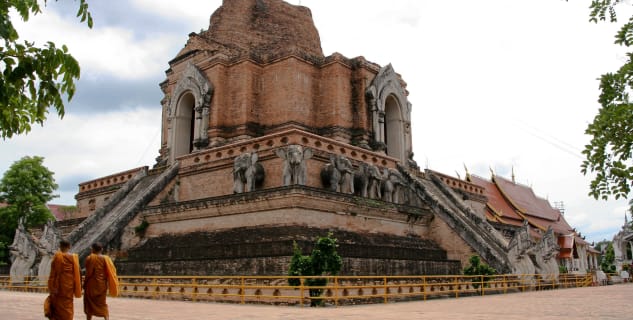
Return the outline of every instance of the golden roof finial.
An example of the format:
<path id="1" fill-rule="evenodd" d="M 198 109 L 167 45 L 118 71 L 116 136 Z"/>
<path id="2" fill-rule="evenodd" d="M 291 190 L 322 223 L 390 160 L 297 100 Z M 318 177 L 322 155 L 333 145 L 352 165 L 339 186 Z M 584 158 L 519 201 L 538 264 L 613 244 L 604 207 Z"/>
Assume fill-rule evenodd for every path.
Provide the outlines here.
<path id="1" fill-rule="evenodd" d="M 516 183 L 515 178 L 514 167 L 512 164 L 511 174 L 512 182 L 515 183 Z"/>

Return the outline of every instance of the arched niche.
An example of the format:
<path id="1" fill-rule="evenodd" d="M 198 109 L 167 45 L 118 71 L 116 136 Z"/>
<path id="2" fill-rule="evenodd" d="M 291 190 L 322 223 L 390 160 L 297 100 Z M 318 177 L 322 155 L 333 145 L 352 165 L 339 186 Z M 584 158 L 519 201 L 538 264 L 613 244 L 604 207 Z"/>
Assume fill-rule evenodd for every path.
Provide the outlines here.
<path id="1" fill-rule="evenodd" d="M 401 109 L 397 99 L 394 95 L 389 95 L 385 100 L 385 118 L 383 131 L 385 135 L 384 139 L 386 147 L 386 152 L 389 156 L 400 159 L 406 156 L 404 152 L 405 148 L 404 137 L 404 128 L 401 113 Z"/>
<path id="2" fill-rule="evenodd" d="M 213 95 L 213 86 L 199 69 L 191 63 L 188 63 L 181 77 L 172 93 L 168 109 L 168 147 L 170 151 L 169 159 L 171 164 L 178 157 L 206 147 L 209 141 L 207 133 L 209 125 L 209 117 L 211 104 L 211 100 Z"/>
<path id="3" fill-rule="evenodd" d="M 192 152 L 194 147 L 193 142 L 195 123 L 195 97 L 188 91 L 181 95 L 176 106 L 175 113 L 171 120 L 173 128 L 172 129 L 174 133 L 174 138 L 172 150 L 173 154 L 173 159 Z"/>
<path id="4" fill-rule="evenodd" d="M 367 102 L 370 108 L 373 134 L 373 139 L 372 143 L 373 149 L 378 151 L 383 150 L 388 155 L 397 159 L 404 164 L 409 163 L 409 158 L 412 154 L 411 145 L 411 129 L 410 131 L 411 105 L 407 99 L 407 95 L 406 91 L 402 85 L 400 78 L 390 64 L 381 68 L 366 91 Z"/>

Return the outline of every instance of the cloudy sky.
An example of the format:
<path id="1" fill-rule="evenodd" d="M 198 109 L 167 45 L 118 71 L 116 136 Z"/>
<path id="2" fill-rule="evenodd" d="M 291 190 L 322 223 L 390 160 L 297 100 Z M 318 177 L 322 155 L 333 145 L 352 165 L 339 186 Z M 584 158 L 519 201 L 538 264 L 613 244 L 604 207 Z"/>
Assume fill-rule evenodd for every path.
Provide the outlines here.
<path id="1" fill-rule="evenodd" d="M 610 239 L 623 223 L 627 201 L 597 201 L 587 196 L 590 178 L 580 174 L 581 151 L 589 139 L 583 132 L 598 110 L 598 77 L 622 64 L 625 52 L 612 43 L 617 25 L 588 23 L 589 0 L 476 1 L 378 0 L 290 0 L 310 8 L 326 55 L 338 52 L 348 57 L 362 56 L 383 66 L 390 62 L 408 84 L 409 99 L 413 106 L 412 122 L 415 159 L 420 166 L 455 176 L 464 176 L 464 165 L 474 174 L 489 178 L 491 168 L 498 175 L 510 177 L 513 167 L 517 182 L 531 186 L 538 195 L 552 202 L 564 202 L 566 219 L 592 241 Z M 164 80 L 168 62 L 185 45 L 188 33 L 208 28 L 210 15 L 221 4 L 221 0 L 118 0 L 89 1 L 95 28 L 89 29 L 75 18 L 76 1 L 52 2 L 38 15 L 25 24 L 13 18 L 21 38 L 41 44 L 49 40 L 66 45 L 81 64 L 82 72 L 75 97 L 67 107 L 67 115 L 61 120 L 52 114 L 43 127 L 35 127 L 31 133 L 0 142 L 0 174 L 22 156 L 42 156 L 60 186 L 55 204 L 72 204 L 80 182 L 136 167 L 153 164 L 160 145 L 160 101 L 162 97 L 158 84 Z"/>

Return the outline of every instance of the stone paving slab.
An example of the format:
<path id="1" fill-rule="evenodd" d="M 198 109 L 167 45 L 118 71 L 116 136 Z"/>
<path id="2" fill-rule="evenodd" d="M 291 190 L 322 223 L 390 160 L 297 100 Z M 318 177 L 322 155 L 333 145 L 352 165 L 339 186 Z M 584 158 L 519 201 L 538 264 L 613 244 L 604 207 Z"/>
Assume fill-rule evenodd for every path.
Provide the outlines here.
<path id="1" fill-rule="evenodd" d="M 118 298 L 108 298 L 112 320 L 178 319 L 183 320 L 196 319 L 300 319 L 399 319 L 432 319 L 436 320 L 451 319 L 484 319 L 488 320 L 501 319 L 561 319 L 632 319 L 631 310 L 631 298 L 633 294 L 633 283 L 607 286 L 553 290 L 471 297 L 366 305 L 317 308 L 262 305 L 172 301 L 161 301 L 142 299 Z M 0 319 L 17 319 L 22 320 L 43 319 L 42 304 L 46 294 L 5 291 L 0 291 Z M 84 319 L 82 299 L 75 299 L 75 319 Z"/>

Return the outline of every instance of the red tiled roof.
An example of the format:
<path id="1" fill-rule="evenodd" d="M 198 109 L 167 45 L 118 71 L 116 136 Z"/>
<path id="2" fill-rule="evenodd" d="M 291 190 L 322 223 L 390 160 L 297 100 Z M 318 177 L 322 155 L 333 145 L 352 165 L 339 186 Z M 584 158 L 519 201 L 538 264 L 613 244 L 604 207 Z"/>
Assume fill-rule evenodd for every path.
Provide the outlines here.
<path id="1" fill-rule="evenodd" d="M 495 176 L 492 180 L 499 189 L 501 193 L 508 197 L 510 202 L 515 205 L 518 210 L 525 214 L 549 220 L 554 221 L 560 216 L 560 212 L 556 209 L 552 208 L 548 201 L 535 195 L 533 191 L 530 187 L 505 179 L 501 177 Z"/>
<path id="2" fill-rule="evenodd" d="M 503 218 L 503 220 L 510 219 L 517 220 L 521 224 L 524 218 L 518 215 L 516 211 L 511 205 L 503 196 L 492 182 L 484 179 L 475 175 L 471 175 L 470 182 L 485 188 L 484 195 L 488 198 L 487 206 L 493 213 Z"/>
<path id="3" fill-rule="evenodd" d="M 512 182 L 512 181 L 496 176 L 491 181 L 471 174 L 470 181 L 475 184 L 485 188 L 484 195 L 488 198 L 486 214 L 490 221 L 496 221 L 507 224 L 517 226 L 521 226 L 526 218 L 530 224 L 544 232 L 550 227 L 559 235 L 567 235 L 574 232 L 559 211 L 551 206 L 548 201 L 537 196 L 530 187 Z"/>

